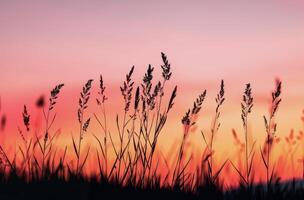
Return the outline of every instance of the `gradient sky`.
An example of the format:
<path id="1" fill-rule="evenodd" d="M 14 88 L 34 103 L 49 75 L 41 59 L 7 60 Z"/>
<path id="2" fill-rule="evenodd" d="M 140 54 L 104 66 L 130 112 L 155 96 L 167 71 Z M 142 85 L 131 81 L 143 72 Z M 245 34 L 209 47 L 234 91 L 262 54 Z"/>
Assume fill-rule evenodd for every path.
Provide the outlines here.
<path id="1" fill-rule="evenodd" d="M 169 88 L 175 85 L 179 86 L 177 102 L 167 129 L 171 132 L 179 131 L 177 137 L 181 136 L 180 119 L 196 97 L 204 89 L 208 90 L 206 103 L 199 120 L 200 129 L 208 130 L 215 105 L 214 100 L 221 78 L 226 80 L 227 101 L 223 109 L 223 126 L 221 130 L 226 137 L 231 137 L 231 129 L 235 128 L 241 132 L 240 101 L 246 82 L 251 82 L 256 105 L 252 117 L 252 130 L 257 137 L 264 135 L 262 115 L 267 113 L 270 92 L 274 87 L 274 81 L 278 76 L 283 82 L 283 101 L 278 118 L 280 135 L 287 135 L 291 127 L 297 129 L 302 127 L 300 119 L 302 109 L 304 105 L 303 75 L 304 69 L 304 4 L 300 1 L 221 1 L 151 1 L 150 3 L 142 1 L 55 1 L 28 1 L 0 0 L 0 92 L 3 108 L 8 117 L 8 125 L 5 136 L 17 131 L 16 125 L 22 126 L 21 113 L 24 104 L 28 104 L 33 113 L 35 99 L 42 94 L 47 95 L 49 90 L 55 85 L 64 81 L 66 85 L 60 98 L 61 104 L 58 105 L 59 119 L 56 126 L 61 128 L 68 135 L 77 128 L 76 114 L 79 91 L 87 79 L 94 78 L 97 82 L 99 74 L 103 74 L 111 105 L 120 105 L 119 87 L 131 66 L 135 65 L 135 78 L 140 81 L 149 63 L 157 68 L 156 73 L 160 73 L 159 67 L 161 63 L 160 51 L 166 52 L 172 66 L 173 76 Z M 114 116 L 118 110 L 113 109 L 110 115 Z M 224 142 L 218 141 L 219 146 Z"/>

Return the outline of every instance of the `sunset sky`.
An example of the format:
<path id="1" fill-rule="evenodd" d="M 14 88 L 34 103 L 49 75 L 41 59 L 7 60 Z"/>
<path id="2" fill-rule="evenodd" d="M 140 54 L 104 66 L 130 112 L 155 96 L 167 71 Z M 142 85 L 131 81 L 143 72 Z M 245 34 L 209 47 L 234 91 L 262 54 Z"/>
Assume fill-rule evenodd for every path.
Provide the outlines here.
<path id="1" fill-rule="evenodd" d="M 199 117 L 198 128 L 193 137 L 200 137 L 196 142 L 201 145 L 200 128 L 208 132 L 215 107 L 215 96 L 219 89 L 220 80 L 225 79 L 226 99 L 222 112 L 222 126 L 218 137 L 229 138 L 229 140 L 218 139 L 216 143 L 224 152 L 233 144 L 231 137 L 231 129 L 235 128 L 242 138 L 242 124 L 240 116 L 240 102 L 246 82 L 252 83 L 255 106 L 249 120 L 252 133 L 256 138 L 262 138 L 265 134 L 262 117 L 268 113 L 268 104 L 271 98 L 270 93 L 274 88 L 274 80 L 279 77 L 283 83 L 282 103 L 277 117 L 278 123 L 278 134 L 285 137 L 293 127 L 297 131 L 303 127 L 300 119 L 304 103 L 303 77 L 304 67 L 304 4 L 301 0 L 291 1 L 276 0 L 264 1 L 130 1 L 82 1 L 75 0 L 33 1 L 0 0 L 0 92 L 2 108 L 1 113 L 7 114 L 7 126 L 0 138 L 5 142 L 17 136 L 17 126 L 23 127 L 21 112 L 24 104 L 28 105 L 33 118 L 39 122 L 40 112 L 35 107 L 35 101 L 43 93 L 46 97 L 52 88 L 59 83 L 65 83 L 56 110 L 58 117 L 53 129 L 61 128 L 62 134 L 68 137 L 76 132 L 78 127 L 76 115 L 79 93 L 83 84 L 89 79 L 94 79 L 94 96 L 97 92 L 99 74 L 103 75 L 109 100 L 107 109 L 114 123 L 115 115 L 123 108 L 119 88 L 131 66 L 135 65 L 135 82 L 139 85 L 149 63 L 155 67 L 155 79 L 161 79 L 160 63 L 162 64 L 160 52 L 165 52 L 172 66 L 173 75 L 167 87 L 168 96 L 175 84 L 179 87 L 174 111 L 170 114 L 168 123 L 165 127 L 162 146 L 166 143 L 172 144 L 168 137 L 180 138 L 182 133 L 181 118 L 197 96 L 207 88 L 207 98 Z M 92 122 L 92 133 L 98 132 L 96 122 Z M 91 111 L 96 108 L 95 97 L 91 102 Z M 87 117 L 92 116 L 92 112 L 88 112 Z"/>

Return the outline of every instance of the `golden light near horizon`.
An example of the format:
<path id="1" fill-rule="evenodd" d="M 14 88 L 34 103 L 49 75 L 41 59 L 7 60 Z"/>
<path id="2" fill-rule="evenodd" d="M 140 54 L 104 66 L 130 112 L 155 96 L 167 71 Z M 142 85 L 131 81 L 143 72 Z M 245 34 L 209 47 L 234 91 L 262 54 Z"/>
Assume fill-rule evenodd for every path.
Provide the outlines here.
<path id="1" fill-rule="evenodd" d="M 292 164 L 278 165 L 278 174 L 285 179 L 302 176 L 303 142 L 303 123 L 304 95 L 302 75 L 304 71 L 304 15 L 302 2 L 270 1 L 218 3 L 213 1 L 191 2 L 174 1 L 134 2 L 123 2 L 119 3 L 99 1 L 86 2 L 82 1 L 73 2 L 73 7 L 70 1 L 28 1 L 2 1 L 0 5 L 0 77 L 1 115 L 5 115 L 5 129 L 1 130 L 0 143 L 12 157 L 18 150 L 17 140 L 21 142 L 20 129 L 26 138 L 38 136 L 43 137 L 45 126 L 43 110 L 36 105 L 37 99 L 42 95 L 48 104 L 49 92 L 60 83 L 65 83 L 53 113 L 57 114 L 49 134 L 60 133 L 56 140 L 56 145 L 61 153 L 68 146 L 67 159 L 75 166 L 72 138 L 77 136 L 79 129 L 77 112 L 79 105 L 79 95 L 86 80 L 93 79 L 90 101 L 84 117 L 91 119 L 87 133 L 84 137 L 83 152 L 90 147 L 99 148 L 93 135 L 102 135 L 102 131 L 94 115 L 102 116 L 102 111 L 96 102 L 100 88 L 99 78 L 102 73 L 107 99 L 106 104 L 108 128 L 114 139 L 115 144 L 119 142 L 116 115 L 123 121 L 125 100 L 122 96 L 120 89 L 127 73 L 135 66 L 132 76 L 134 87 L 132 94 L 132 107 L 135 94 L 136 87 L 142 88 L 143 79 L 149 65 L 154 67 L 152 84 L 153 88 L 162 78 L 162 51 L 166 54 L 171 65 L 172 76 L 165 86 L 163 100 L 168 101 L 172 92 L 177 84 L 177 93 L 172 110 L 168 113 L 167 122 L 160 134 L 156 153 L 172 160 L 183 138 L 184 128 L 182 118 L 198 96 L 205 90 L 207 91 L 200 113 L 195 117 L 196 123 L 190 130 L 186 141 L 187 155 L 194 158 L 189 169 L 194 171 L 201 158 L 201 153 L 206 147 L 201 131 L 210 136 L 216 110 L 215 99 L 220 89 L 221 79 L 225 82 L 225 101 L 221 107 L 220 127 L 215 137 L 215 166 L 225 160 L 230 160 L 235 163 L 240 162 L 239 156 L 243 155 L 242 144 L 245 138 L 241 116 L 241 104 L 246 83 L 251 83 L 254 106 L 248 118 L 248 132 L 257 152 L 264 146 L 266 134 L 264 116 L 268 117 L 276 79 L 282 80 L 282 101 L 275 116 L 277 143 L 273 149 L 273 161 L 288 161 L 290 154 L 294 151 Z M 25 131 L 22 113 L 25 104 L 27 105 L 32 127 L 29 132 Z M 98 170 L 93 153 L 89 157 L 86 171 L 90 174 Z M 231 169 L 225 168 L 224 174 L 233 174 L 233 185 L 237 183 L 237 174 Z M 261 158 L 255 157 L 257 171 L 263 170 Z M 258 172 L 256 181 L 264 180 L 263 176 L 264 172 Z M 168 104 L 161 104 L 161 110 L 165 109 Z M 110 156 L 115 160 L 115 155 L 113 150 Z M 167 172 L 163 162 L 162 171 Z"/>

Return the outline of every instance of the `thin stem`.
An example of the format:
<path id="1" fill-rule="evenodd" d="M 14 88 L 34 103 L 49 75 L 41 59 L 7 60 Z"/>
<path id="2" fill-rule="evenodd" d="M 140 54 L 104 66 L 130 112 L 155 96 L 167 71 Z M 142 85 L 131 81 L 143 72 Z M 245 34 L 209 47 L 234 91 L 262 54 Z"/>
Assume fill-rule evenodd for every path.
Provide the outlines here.
<path id="1" fill-rule="evenodd" d="M 46 145 L 47 141 L 47 136 L 49 128 L 48 126 L 49 118 L 50 109 L 51 103 L 47 112 L 47 114 L 45 114 L 45 111 L 43 107 L 43 113 L 45 117 L 46 122 L 45 133 L 44 140 L 42 156 L 43 156 L 42 161 L 42 167 L 41 169 L 42 177 L 44 176 L 44 172 L 45 158 Z"/>
<path id="2" fill-rule="evenodd" d="M 122 127 L 122 130 L 120 134 L 120 150 L 118 154 L 119 158 L 118 161 L 118 165 L 117 178 L 119 178 L 120 174 L 121 164 L 121 160 L 123 157 L 123 146 L 124 134 L 126 123 L 126 119 L 127 111 L 124 112 Z"/>
<path id="3" fill-rule="evenodd" d="M 81 109 L 81 113 L 80 124 L 79 139 L 78 146 L 78 155 L 77 160 L 76 173 L 77 177 L 79 174 L 79 164 L 80 160 L 81 148 L 82 135 L 83 127 L 83 109 Z"/>
<path id="4" fill-rule="evenodd" d="M 270 115 L 269 120 L 267 135 L 267 165 L 266 170 L 267 186 L 267 191 L 269 191 L 270 183 L 269 174 L 270 154 L 270 141 L 271 137 L 270 139 L 271 129 L 272 118 Z"/>
<path id="5" fill-rule="evenodd" d="M 246 151 L 245 149 L 246 153 L 245 151 L 246 156 L 245 154 L 246 164 L 246 175 L 247 187 L 249 184 L 249 174 L 248 159 L 248 127 L 247 120 L 247 116 L 246 114 L 245 121 L 245 145 Z"/>
<path id="6" fill-rule="evenodd" d="M 157 111 L 157 115 L 155 127 L 155 131 L 157 128 L 157 126 L 159 118 L 160 112 L 162 101 L 163 94 L 164 90 L 163 92 L 165 86 L 166 80 L 165 78 L 163 81 L 163 83 L 160 96 L 158 107 Z"/>
<path id="7" fill-rule="evenodd" d="M 210 177 L 213 177 L 213 143 L 215 132 L 216 132 L 215 129 L 217 122 L 217 111 L 216 113 L 213 125 L 211 131 L 210 147 L 209 149 L 210 151 Z"/>
<path id="8" fill-rule="evenodd" d="M 108 166 L 107 153 L 107 122 L 106 115 L 105 104 L 103 101 L 103 113 L 104 121 L 105 133 L 104 131 L 105 135 L 104 140 L 105 156 L 105 173 L 107 177 Z"/>

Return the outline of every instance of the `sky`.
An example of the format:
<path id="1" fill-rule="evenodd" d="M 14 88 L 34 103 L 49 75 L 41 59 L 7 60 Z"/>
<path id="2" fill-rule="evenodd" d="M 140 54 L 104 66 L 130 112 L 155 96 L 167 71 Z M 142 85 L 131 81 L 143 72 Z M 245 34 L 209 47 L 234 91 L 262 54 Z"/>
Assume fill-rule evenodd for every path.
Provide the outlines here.
<path id="1" fill-rule="evenodd" d="M 300 119 L 304 103 L 303 77 L 304 67 L 304 3 L 300 1 L 186 1 L 66 1 L 32 1 L 0 0 L 0 92 L 2 107 L 1 112 L 7 115 L 7 128 L 0 138 L 5 142 L 17 135 L 17 127 L 22 125 L 22 118 L 21 114 L 24 104 L 28 105 L 38 123 L 42 113 L 34 107 L 36 99 L 41 95 L 48 95 L 50 90 L 59 83 L 66 83 L 56 110 L 58 117 L 55 125 L 67 136 L 73 134 L 78 128 L 76 114 L 79 93 L 83 84 L 89 79 L 95 79 L 95 95 L 97 91 L 99 74 L 103 75 L 109 98 L 109 114 L 114 121 L 116 113 L 120 113 L 123 101 L 118 90 L 131 66 L 135 65 L 134 79 L 139 83 L 149 63 L 155 67 L 155 76 L 161 77 L 161 59 L 160 52 L 165 52 L 172 66 L 173 74 L 167 89 L 168 93 L 178 84 L 178 93 L 175 106 L 164 132 L 168 132 L 164 137 L 165 143 L 173 143 L 167 138 L 173 135 L 177 139 L 182 136 L 181 118 L 199 93 L 207 88 L 207 98 L 198 121 L 199 129 L 209 130 L 215 107 L 214 98 L 219 89 L 220 80 L 225 79 L 226 101 L 223 107 L 221 135 L 230 140 L 218 140 L 217 145 L 225 152 L 233 143 L 222 142 L 231 140 L 231 129 L 235 128 L 241 135 L 242 125 L 240 114 L 240 102 L 245 85 L 249 81 L 252 85 L 255 104 L 250 122 L 254 136 L 261 139 L 264 135 L 263 115 L 267 115 L 271 91 L 275 88 L 274 80 L 279 77 L 283 83 L 282 103 L 277 117 L 279 134 L 283 136 L 289 134 L 291 127 L 297 131 L 303 128 Z M 92 132 L 99 132 L 94 126 L 93 121 Z M 199 137 L 199 131 L 195 132 L 193 137 Z M 92 100 L 92 110 L 96 109 Z"/>

